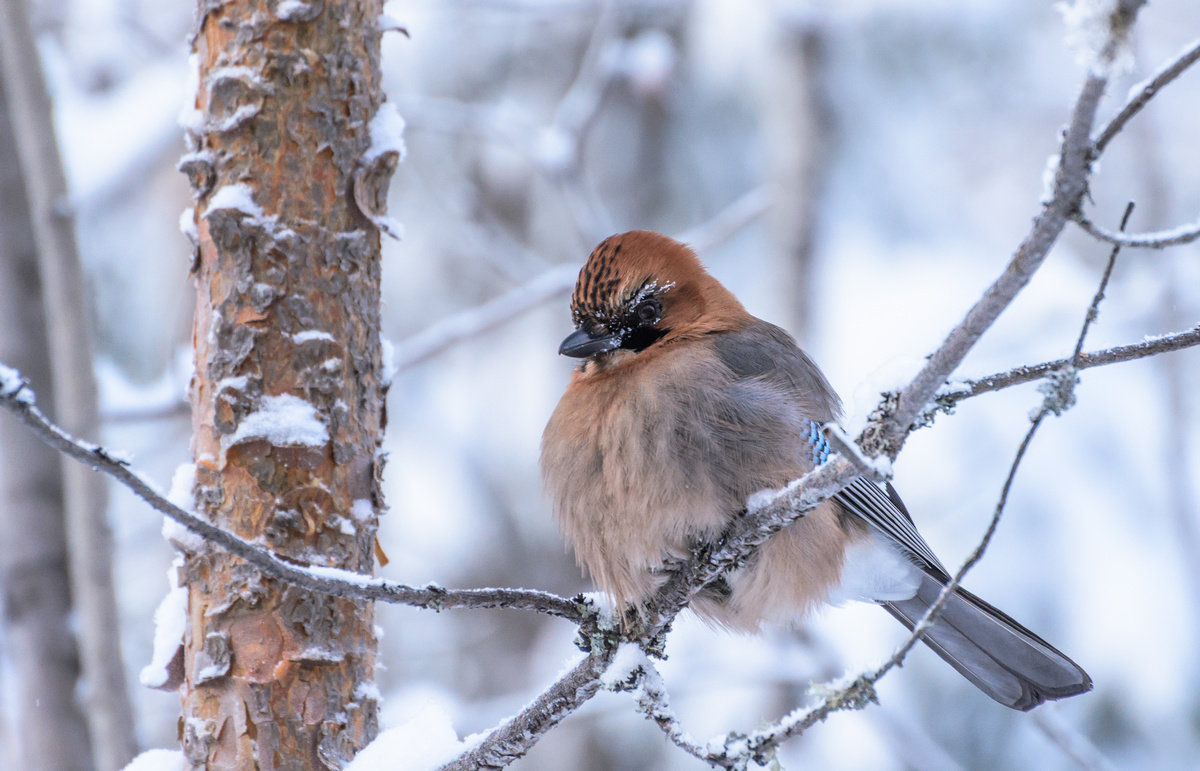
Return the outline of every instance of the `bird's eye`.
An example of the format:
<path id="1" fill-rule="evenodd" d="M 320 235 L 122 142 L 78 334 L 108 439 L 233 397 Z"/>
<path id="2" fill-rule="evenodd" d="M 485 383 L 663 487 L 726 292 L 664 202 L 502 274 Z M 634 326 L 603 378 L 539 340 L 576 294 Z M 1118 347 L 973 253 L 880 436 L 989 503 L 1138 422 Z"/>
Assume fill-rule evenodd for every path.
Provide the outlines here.
<path id="1" fill-rule="evenodd" d="M 659 319 L 661 312 L 661 305 L 659 301 L 655 299 L 650 299 L 639 304 L 635 310 L 636 315 L 641 322 L 647 324 L 653 324 Z"/>

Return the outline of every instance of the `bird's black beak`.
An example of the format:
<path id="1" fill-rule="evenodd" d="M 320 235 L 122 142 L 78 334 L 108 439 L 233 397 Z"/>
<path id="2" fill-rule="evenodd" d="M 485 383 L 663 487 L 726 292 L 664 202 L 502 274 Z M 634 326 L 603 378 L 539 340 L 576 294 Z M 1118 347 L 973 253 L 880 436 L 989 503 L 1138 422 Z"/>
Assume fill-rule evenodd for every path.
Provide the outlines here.
<path id="1" fill-rule="evenodd" d="M 597 354 L 613 350 L 621 346 L 621 336 L 617 334 L 594 336 L 583 328 L 577 329 L 564 339 L 559 348 L 559 354 L 575 358 L 586 358 Z"/>

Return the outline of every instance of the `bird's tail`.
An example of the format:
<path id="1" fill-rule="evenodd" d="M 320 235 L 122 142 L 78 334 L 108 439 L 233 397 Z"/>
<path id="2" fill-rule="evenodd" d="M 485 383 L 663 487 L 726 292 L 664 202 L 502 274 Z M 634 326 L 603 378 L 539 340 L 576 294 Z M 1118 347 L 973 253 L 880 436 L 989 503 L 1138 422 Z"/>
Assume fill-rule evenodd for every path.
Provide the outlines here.
<path id="1" fill-rule="evenodd" d="M 1055 648 L 1003 613 L 960 587 L 948 600 L 935 623 L 927 630 L 922 640 L 956 670 L 994 700 L 1013 709 L 1027 711 L 1047 700 L 1059 699 L 1088 691 L 1092 688 L 1091 679 L 1083 669 Z M 911 630 L 939 595 L 943 585 L 935 578 L 925 573 L 916 596 L 907 600 L 882 603 L 889 612 Z"/>

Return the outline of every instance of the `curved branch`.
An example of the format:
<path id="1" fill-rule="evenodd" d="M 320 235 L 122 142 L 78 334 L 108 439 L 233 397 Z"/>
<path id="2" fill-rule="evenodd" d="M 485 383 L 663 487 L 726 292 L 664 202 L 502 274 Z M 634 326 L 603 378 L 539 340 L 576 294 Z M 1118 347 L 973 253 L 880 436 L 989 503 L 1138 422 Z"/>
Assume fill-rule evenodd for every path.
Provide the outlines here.
<path id="1" fill-rule="evenodd" d="M 256 566 L 270 576 L 312 591 L 343 597 L 400 604 L 437 610 L 460 608 L 511 608 L 537 611 L 583 624 L 596 615 L 584 598 L 568 599 L 547 592 L 519 589 L 498 589 L 450 590 L 434 585 L 415 587 L 333 568 L 300 566 L 283 560 L 273 554 L 230 533 L 173 504 L 146 478 L 129 468 L 126 462 L 98 445 L 78 440 L 50 421 L 37 407 L 33 391 L 21 382 L 16 371 L 0 363 L 0 404 L 33 430 L 36 435 L 56 450 L 116 479 L 158 511 L 214 544 Z"/>
<path id="2" fill-rule="evenodd" d="M 1200 59 L 1200 38 L 1184 47 L 1176 57 L 1165 64 L 1152 76 L 1130 90 L 1131 97 L 1118 113 L 1100 130 L 1093 141 L 1093 158 L 1101 155 L 1114 137 L 1121 131 L 1131 118 L 1143 109 L 1160 89 L 1180 76 L 1183 72 Z"/>
<path id="3" fill-rule="evenodd" d="M 1121 246 L 1159 249 L 1189 243 L 1200 238 L 1200 221 L 1186 224 L 1171 229 L 1153 232 L 1128 234 L 1110 231 L 1094 223 L 1080 212 L 1076 212 L 1072 218 L 1087 233 L 1100 240 L 1117 246 Z"/>

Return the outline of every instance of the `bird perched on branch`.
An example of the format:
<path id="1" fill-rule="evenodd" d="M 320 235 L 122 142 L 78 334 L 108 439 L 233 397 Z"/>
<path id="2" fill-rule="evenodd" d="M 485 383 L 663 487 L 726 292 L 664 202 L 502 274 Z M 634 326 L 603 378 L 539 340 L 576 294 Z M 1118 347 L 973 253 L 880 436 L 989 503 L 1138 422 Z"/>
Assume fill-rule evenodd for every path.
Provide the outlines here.
<path id="1" fill-rule="evenodd" d="M 749 496 L 802 477 L 829 454 L 819 427 L 840 417 L 840 402 L 822 373 L 786 332 L 749 314 L 727 289 L 707 273 L 688 247 L 656 232 L 635 231 L 610 237 L 596 247 L 581 270 L 570 305 L 576 330 L 563 341 L 559 353 L 583 360 L 548 423 L 542 441 L 541 468 L 555 513 L 579 561 L 617 605 L 637 611 L 660 586 L 667 563 L 686 558 L 696 545 L 714 540 L 746 509 Z M 691 607 L 704 618 L 735 630 L 756 630 L 762 623 L 794 621 L 821 603 L 854 600 L 878 603 L 910 630 L 937 597 L 949 574 L 920 536 L 893 487 L 861 478 L 771 538 L 747 563 L 698 594 Z M 961 588 L 956 590 L 923 641 L 972 683 L 1001 704 L 1019 710 L 1090 690 L 1092 681 L 1077 664 L 1009 617 Z"/>

